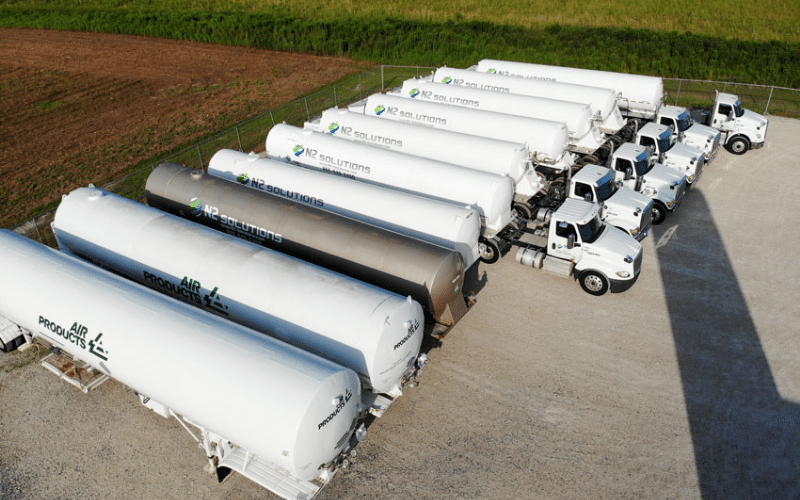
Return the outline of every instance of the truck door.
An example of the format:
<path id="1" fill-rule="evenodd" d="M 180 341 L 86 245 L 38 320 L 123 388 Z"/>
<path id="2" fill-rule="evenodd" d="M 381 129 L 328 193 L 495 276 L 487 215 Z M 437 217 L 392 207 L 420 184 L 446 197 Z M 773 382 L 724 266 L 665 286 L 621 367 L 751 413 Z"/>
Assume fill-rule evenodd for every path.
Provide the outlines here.
<path id="1" fill-rule="evenodd" d="M 636 171 L 632 161 L 628 159 L 617 158 L 614 164 L 614 180 L 615 184 L 636 190 Z M 627 170 L 631 172 L 630 178 L 626 180 L 625 178 Z"/>
<path id="2" fill-rule="evenodd" d="M 722 130 L 729 130 L 728 122 L 734 117 L 733 107 L 728 104 L 718 103 L 718 104 L 713 115 L 712 127 Z"/>
<path id="3" fill-rule="evenodd" d="M 582 199 L 588 202 L 596 202 L 596 198 L 593 190 L 591 185 L 581 182 L 575 182 L 574 187 L 574 198 Z"/>
<path id="4" fill-rule="evenodd" d="M 671 133 L 673 137 L 677 137 L 678 126 L 674 119 L 670 117 L 666 116 L 662 116 L 660 119 L 659 124 L 664 125 L 672 129 Z"/>
<path id="5" fill-rule="evenodd" d="M 548 254 L 557 257 L 575 262 L 579 261 L 582 253 L 580 237 L 574 224 L 564 221 L 555 221 L 551 227 L 549 242 Z M 574 241 L 572 248 L 568 248 L 570 239 Z"/>

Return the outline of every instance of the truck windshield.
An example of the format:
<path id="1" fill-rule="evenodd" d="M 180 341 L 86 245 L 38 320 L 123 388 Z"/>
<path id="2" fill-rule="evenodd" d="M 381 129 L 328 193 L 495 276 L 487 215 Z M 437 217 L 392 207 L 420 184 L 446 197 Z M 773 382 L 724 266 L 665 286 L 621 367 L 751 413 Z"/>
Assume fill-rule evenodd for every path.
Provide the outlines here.
<path id="1" fill-rule="evenodd" d="M 610 198 L 614 193 L 616 189 L 616 185 L 612 176 L 607 181 L 601 184 L 596 187 L 597 197 L 598 198 L 597 202 L 600 203 Z"/>
<path id="2" fill-rule="evenodd" d="M 637 173 L 637 177 L 641 177 L 651 170 L 653 164 L 649 160 L 650 156 L 646 157 L 642 156 L 637 158 L 634 164 Z"/>
<path id="3" fill-rule="evenodd" d="M 743 116 L 744 112 L 743 108 L 741 106 L 741 101 L 737 100 L 734 106 L 734 112 L 736 117 L 740 117 Z"/>
<path id="4" fill-rule="evenodd" d="M 671 134 L 665 134 L 658 137 L 658 151 L 663 152 L 661 153 L 668 151 L 671 147 L 673 143 L 673 138 Z"/>
<path id="5" fill-rule="evenodd" d="M 596 216 L 586 224 L 578 224 L 578 228 L 581 238 L 584 243 L 592 243 L 601 235 L 605 227 L 605 225 L 600 221 L 599 217 Z"/>
<path id="6" fill-rule="evenodd" d="M 687 130 L 692 125 L 692 121 L 688 113 L 681 113 L 678 117 L 677 122 L 678 132 L 683 132 Z"/>

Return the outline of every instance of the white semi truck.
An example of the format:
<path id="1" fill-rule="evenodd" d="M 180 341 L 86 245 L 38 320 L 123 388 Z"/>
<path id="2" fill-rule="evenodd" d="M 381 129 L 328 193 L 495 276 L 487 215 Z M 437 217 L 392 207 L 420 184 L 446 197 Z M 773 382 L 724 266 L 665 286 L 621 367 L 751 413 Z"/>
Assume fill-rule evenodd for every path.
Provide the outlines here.
<path id="1" fill-rule="evenodd" d="M 658 164 L 650 149 L 644 146 L 628 143 L 624 143 L 612 154 L 608 161 L 608 167 L 614 171 L 615 182 L 620 185 L 635 190 L 653 200 L 652 217 L 652 223 L 656 225 L 661 224 L 665 219 L 668 213 L 677 209 L 683 198 L 687 185 L 686 176 L 668 167 Z"/>
<path id="2" fill-rule="evenodd" d="M 515 259 L 521 264 L 544 270 L 565 277 L 574 277 L 586 292 L 593 295 L 602 295 L 608 291 L 621 292 L 632 287 L 640 274 L 643 253 L 641 244 L 625 233 L 601 221 L 599 217 L 600 207 L 596 204 L 574 199 L 568 199 L 555 211 L 544 210 L 539 212 L 539 217 L 518 233 L 515 245 L 519 246 Z"/>
<path id="3" fill-rule="evenodd" d="M 651 122 L 647 124 L 638 131 L 635 139 L 635 143 L 649 148 L 654 154 L 657 162 L 673 169 L 686 176 L 689 184 L 694 184 L 700 177 L 704 168 L 705 158 L 702 150 L 684 143 L 676 142 L 676 137 L 669 126 Z"/>
<path id="4" fill-rule="evenodd" d="M 676 134 L 683 133 L 686 137 L 683 142 L 699 147 L 699 143 L 691 141 L 712 135 L 712 144 L 700 148 L 706 151 L 706 160 L 710 161 L 717 153 L 717 140 L 731 153 L 741 155 L 751 149 L 757 149 L 764 146 L 769 120 L 763 116 L 741 107 L 741 101 L 737 95 L 717 92 L 713 107 L 709 110 L 700 109 L 691 111 L 681 107 L 664 105 L 663 80 L 658 77 L 534 64 L 488 59 L 484 59 L 473 68 L 479 72 L 518 76 L 540 80 L 549 80 L 568 83 L 583 83 L 589 81 L 594 85 L 612 88 L 618 93 L 618 102 L 623 115 L 630 118 L 641 118 L 663 124 L 672 125 Z M 718 139 L 709 128 L 725 136 Z"/>

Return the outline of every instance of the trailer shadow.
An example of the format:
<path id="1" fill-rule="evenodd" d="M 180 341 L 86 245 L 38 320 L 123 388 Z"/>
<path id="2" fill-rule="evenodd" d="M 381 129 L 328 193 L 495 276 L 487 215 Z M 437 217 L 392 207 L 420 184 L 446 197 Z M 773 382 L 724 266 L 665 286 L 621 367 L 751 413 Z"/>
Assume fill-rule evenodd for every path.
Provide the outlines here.
<path id="1" fill-rule="evenodd" d="M 674 340 L 690 428 L 701 495 L 705 499 L 800 498 L 800 405 L 781 398 L 747 302 L 706 199 L 699 190 L 694 190 L 678 213 L 657 229 L 653 234 Z M 692 262 L 692 269 L 682 266 L 680 262 Z M 691 223 L 681 224 L 690 213 Z"/>

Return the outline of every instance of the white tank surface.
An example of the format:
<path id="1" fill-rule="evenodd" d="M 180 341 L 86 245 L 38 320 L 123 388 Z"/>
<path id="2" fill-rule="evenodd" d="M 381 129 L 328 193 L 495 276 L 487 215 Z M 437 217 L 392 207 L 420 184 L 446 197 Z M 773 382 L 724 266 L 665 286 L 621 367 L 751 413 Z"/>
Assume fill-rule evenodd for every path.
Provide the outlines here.
<path id="1" fill-rule="evenodd" d="M 408 192 L 478 209 L 484 222 L 484 237 L 488 239 L 506 227 L 512 221 L 511 208 L 514 192 L 514 181 L 509 177 L 475 170 L 450 163 L 446 163 L 353 142 L 285 124 L 278 124 L 271 129 L 266 139 L 266 151 L 270 157 L 283 159 L 333 174 L 366 182 L 383 185 Z"/>
<path id="2" fill-rule="evenodd" d="M 531 79 L 596 86 L 613 89 L 619 96 L 618 101 L 619 108 L 629 116 L 653 119 L 663 102 L 664 94 L 663 80 L 659 77 L 604 71 L 545 65 L 488 59 L 484 59 L 477 64 L 476 71 L 507 76 L 517 76 Z"/>
<path id="3" fill-rule="evenodd" d="M 319 119 L 305 124 L 306 128 L 318 132 L 327 133 L 332 136 L 408 154 L 454 164 L 478 170 L 511 177 L 515 182 L 517 195 L 533 196 L 540 188 L 540 181 L 537 174 L 530 164 L 528 150 L 525 144 L 505 141 L 444 130 L 385 120 L 375 117 L 334 108 L 323 111 Z"/>
<path id="4" fill-rule="evenodd" d="M 405 380 L 413 375 L 423 336 L 423 310 L 417 302 L 328 270 L 224 234 L 97 188 L 79 188 L 63 197 L 51 225 L 61 250 L 99 265 L 156 290 L 215 314 L 274 337 L 354 370 L 372 391 L 398 396 Z"/>
<path id="5" fill-rule="evenodd" d="M 383 119 L 500 140 L 525 144 L 529 151 L 535 151 L 530 145 L 536 145 L 549 133 L 542 128 L 543 121 L 520 116 L 404 98 L 395 92 L 387 94 L 374 94 L 348 107 L 351 112 L 379 117 Z M 533 155 L 531 159 L 537 166 L 545 166 L 559 172 L 575 163 L 576 157 L 568 151 L 568 133 L 564 124 L 562 133 L 552 137 L 554 142 L 549 146 L 538 146 L 543 150 L 562 150 L 561 155 L 554 164 L 548 163 L 546 157 Z M 542 186 L 532 185 L 530 189 L 538 189 Z"/>
<path id="6" fill-rule="evenodd" d="M 351 370 L 254 331 L 168 297 L 99 268 L 3 229 L 0 236 L 0 314 L 86 364 L 156 401 L 205 430 L 222 437 L 301 480 L 313 480 L 321 474 L 320 466 L 329 465 L 345 447 L 359 416 L 360 385 L 357 375 Z"/>
<path id="7" fill-rule="evenodd" d="M 592 86 L 531 79 L 526 78 L 483 73 L 470 70 L 443 67 L 436 70 L 434 74 L 430 77 L 430 81 L 446 84 L 465 86 L 498 92 L 543 97 L 588 104 L 599 129 L 604 133 L 611 134 L 616 133 L 626 124 L 617 105 L 617 95 L 613 89 Z"/>
<path id="8" fill-rule="evenodd" d="M 480 215 L 476 209 L 442 202 L 385 187 L 356 181 L 289 164 L 254 154 L 248 154 L 233 150 L 223 149 L 214 154 L 209 162 L 208 173 L 212 175 L 280 196 L 305 203 L 318 208 L 433 243 L 460 252 L 468 269 L 480 256 L 478 242 L 481 230 Z"/>
<path id="9" fill-rule="evenodd" d="M 568 132 L 568 148 L 581 153 L 592 153 L 604 143 L 605 137 L 593 121 L 590 107 L 586 104 L 542 97 L 503 93 L 463 86 L 448 85 L 414 78 L 405 81 L 397 94 L 403 97 L 457 106 L 522 116 L 552 122 L 553 133 L 560 133 L 561 123 L 565 124 Z M 541 152 L 557 159 L 561 150 Z M 557 141 L 540 136 L 545 145 L 555 145 Z M 529 147 L 537 148 L 541 146 L 529 144 Z"/>

